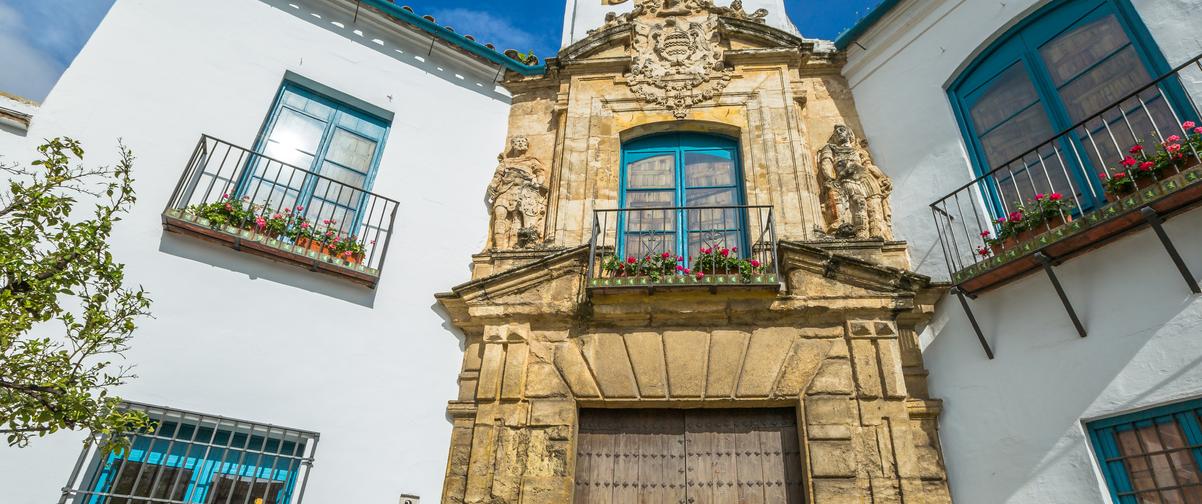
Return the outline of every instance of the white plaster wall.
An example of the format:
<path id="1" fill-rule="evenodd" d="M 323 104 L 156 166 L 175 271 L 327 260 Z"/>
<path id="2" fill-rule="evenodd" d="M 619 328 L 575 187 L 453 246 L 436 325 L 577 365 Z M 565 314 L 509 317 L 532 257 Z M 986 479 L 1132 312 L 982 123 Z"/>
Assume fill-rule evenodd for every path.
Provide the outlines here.
<path id="1" fill-rule="evenodd" d="M 998 358 L 988 361 L 956 299 L 945 297 L 923 337 L 933 396 L 944 400 L 941 437 L 956 502 L 1034 504 L 1109 502 L 1082 427 L 1088 420 L 1202 395 L 1202 300 L 1191 295 L 1154 235 L 1146 229 L 1059 267 L 1057 272 L 1090 335 L 1079 339 L 1045 275 L 1035 274 L 970 302 Z M 970 166 L 944 87 L 987 43 L 1046 1 L 912 0 L 903 4 L 858 41 L 867 49 L 852 46 L 846 71 L 876 161 L 895 179 L 894 208 L 898 238 L 910 241 L 912 261 L 920 272 L 944 279 L 948 278 L 928 204 L 973 179 Z M 1172 65 L 1202 52 L 1197 26 L 1202 19 L 1202 0 L 1134 0 L 1135 5 Z M 1193 211 L 1165 225 L 1197 277 L 1202 274 L 1202 212 Z"/>
<path id="2" fill-rule="evenodd" d="M 442 52 L 413 54 L 407 46 L 331 13 L 325 0 L 262 2 L 255 0 L 119 0 L 38 112 L 27 136 L 0 131 L 0 152 L 7 161 L 28 161 L 41 138 L 68 134 L 85 142 L 88 165 L 114 162 L 118 136 L 135 151 L 138 204 L 114 232 L 113 254 L 127 265 L 127 281 L 150 291 L 155 318 L 141 323 L 128 358 L 140 377 L 119 391 L 126 399 L 317 431 L 322 435 L 306 496 L 306 503 L 395 502 L 403 491 L 438 501 L 450 437 L 444 404 L 455 397 L 461 349 L 434 306 L 433 294 L 469 278 L 470 254 L 482 250 L 487 227 L 483 196 L 505 136 L 508 104 L 470 65 L 455 63 Z M 202 132 L 243 145 L 251 145 L 288 70 L 395 113 L 374 192 L 399 200 L 398 227 L 381 283 L 375 291 L 333 278 L 162 231 L 160 214 Z M 64 433 L 37 440 L 27 449 L 0 448 L 0 502 L 7 504 L 55 503 L 80 450 L 80 436 Z"/>
<path id="3" fill-rule="evenodd" d="M 562 48 L 587 37 L 589 30 L 593 30 L 603 25 L 606 14 L 611 12 L 620 14 L 630 11 L 638 0 L 623 0 L 623 4 L 607 5 L 605 0 L 566 0 L 565 21 L 562 39 Z M 750 14 L 761 8 L 767 9 L 768 13 L 765 24 L 796 34 L 800 34 L 788 16 L 783 0 L 743 0 L 744 10 Z M 731 0 L 716 0 L 715 4 L 725 7 Z"/>

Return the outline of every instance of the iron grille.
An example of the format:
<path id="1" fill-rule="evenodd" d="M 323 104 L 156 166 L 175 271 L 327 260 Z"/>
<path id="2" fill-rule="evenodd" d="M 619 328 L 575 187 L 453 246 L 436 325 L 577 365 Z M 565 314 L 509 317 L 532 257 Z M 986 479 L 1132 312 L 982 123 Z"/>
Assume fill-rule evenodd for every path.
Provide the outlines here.
<path id="1" fill-rule="evenodd" d="M 302 501 L 318 438 L 318 433 L 260 423 L 137 403 L 126 403 L 127 408 L 146 412 L 155 426 L 153 432 L 132 435 L 131 448 L 122 453 L 104 453 L 94 446 L 84 446 L 59 503 L 118 504 L 187 503 L 228 504 L 297 504 Z"/>

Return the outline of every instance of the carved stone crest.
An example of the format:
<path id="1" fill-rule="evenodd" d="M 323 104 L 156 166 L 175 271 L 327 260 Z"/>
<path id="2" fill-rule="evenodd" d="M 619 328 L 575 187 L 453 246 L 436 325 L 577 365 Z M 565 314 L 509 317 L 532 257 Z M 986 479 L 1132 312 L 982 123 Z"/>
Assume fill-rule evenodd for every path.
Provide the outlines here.
<path id="1" fill-rule="evenodd" d="M 891 179 L 873 163 L 866 148 L 856 137 L 854 132 L 845 125 L 836 125 L 829 141 L 818 153 L 818 170 L 822 187 L 821 200 L 827 224 L 826 233 L 839 238 L 860 239 L 872 238 L 892 239 L 892 215 L 889 199 L 893 188 Z"/>
<path id="2" fill-rule="evenodd" d="M 631 89 L 641 100 L 665 107 L 678 119 L 685 119 L 691 107 L 714 97 L 727 87 L 733 71 L 724 65 L 718 30 L 718 16 L 740 14 L 748 19 L 753 17 L 742 11 L 741 5 L 724 8 L 715 7 L 709 0 L 639 0 L 633 11 L 621 20 L 633 22 L 633 42 L 631 46 L 632 68 L 626 78 Z"/>
<path id="3" fill-rule="evenodd" d="M 498 166 L 487 191 L 487 201 L 491 215 L 491 248 L 498 250 L 528 248 L 541 244 L 543 235 L 543 224 L 546 213 L 548 188 L 543 181 L 544 176 L 541 161 L 528 154 L 529 143 L 527 138 L 518 136 L 511 139 L 509 150 L 498 156 Z"/>

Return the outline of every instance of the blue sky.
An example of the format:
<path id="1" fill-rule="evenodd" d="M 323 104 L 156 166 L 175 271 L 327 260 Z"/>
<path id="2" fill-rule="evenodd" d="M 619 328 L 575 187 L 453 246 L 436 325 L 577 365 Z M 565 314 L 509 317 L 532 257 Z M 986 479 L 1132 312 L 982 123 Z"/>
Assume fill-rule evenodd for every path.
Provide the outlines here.
<path id="1" fill-rule="evenodd" d="M 0 69 L 0 90 L 41 101 L 82 47 L 114 0 L 0 0 L 0 62 L 4 62 L 4 68 Z M 552 55 L 558 50 L 565 6 L 564 0 L 406 0 L 418 13 L 434 15 L 440 23 L 452 26 L 460 33 L 471 34 L 483 42 L 492 42 L 501 49 L 533 50 L 540 56 Z M 785 0 L 787 11 L 803 35 L 810 38 L 832 39 L 868 12 L 879 0 Z M 721 5 L 728 0 L 716 0 Z"/>

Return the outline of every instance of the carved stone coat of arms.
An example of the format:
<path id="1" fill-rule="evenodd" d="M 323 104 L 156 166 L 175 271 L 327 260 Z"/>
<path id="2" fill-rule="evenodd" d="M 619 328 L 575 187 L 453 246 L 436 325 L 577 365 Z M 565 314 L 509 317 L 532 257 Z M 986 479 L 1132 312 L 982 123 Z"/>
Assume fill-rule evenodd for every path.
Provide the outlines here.
<path id="1" fill-rule="evenodd" d="M 685 0 L 676 2 L 642 1 L 633 14 L 642 14 L 633 18 L 632 68 L 626 79 L 631 89 L 641 100 L 666 107 L 678 119 L 686 118 L 690 107 L 712 98 L 723 90 L 730 81 L 732 71 L 723 64 L 723 51 L 719 43 L 718 16 L 712 3 L 698 0 Z"/>

